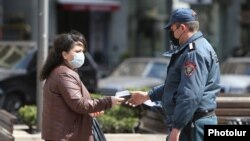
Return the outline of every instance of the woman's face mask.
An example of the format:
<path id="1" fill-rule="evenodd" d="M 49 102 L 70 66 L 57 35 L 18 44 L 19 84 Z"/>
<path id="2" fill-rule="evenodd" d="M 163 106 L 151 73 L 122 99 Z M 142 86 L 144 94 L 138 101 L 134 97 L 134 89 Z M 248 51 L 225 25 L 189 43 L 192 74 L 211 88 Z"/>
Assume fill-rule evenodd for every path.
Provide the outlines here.
<path id="1" fill-rule="evenodd" d="M 74 68 L 79 68 L 83 65 L 85 60 L 85 56 L 83 52 L 77 52 L 79 53 L 75 53 L 73 57 L 73 60 L 68 62 L 70 63 L 69 64 Z"/>

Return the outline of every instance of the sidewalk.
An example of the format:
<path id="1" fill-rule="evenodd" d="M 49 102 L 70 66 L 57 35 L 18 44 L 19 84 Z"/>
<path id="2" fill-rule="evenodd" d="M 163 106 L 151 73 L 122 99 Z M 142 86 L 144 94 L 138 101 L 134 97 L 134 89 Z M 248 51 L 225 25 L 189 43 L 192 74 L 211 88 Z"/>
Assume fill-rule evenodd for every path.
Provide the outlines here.
<path id="1" fill-rule="evenodd" d="M 165 141 L 166 139 L 166 135 L 162 134 L 105 134 L 107 141 L 155 141 L 153 140 L 161 141 Z M 22 129 L 27 129 L 27 126 L 23 125 L 15 125 L 14 128 L 13 136 L 15 137 L 15 141 L 44 141 L 41 138 L 41 133 L 31 134 L 29 134 L 25 131 Z"/>

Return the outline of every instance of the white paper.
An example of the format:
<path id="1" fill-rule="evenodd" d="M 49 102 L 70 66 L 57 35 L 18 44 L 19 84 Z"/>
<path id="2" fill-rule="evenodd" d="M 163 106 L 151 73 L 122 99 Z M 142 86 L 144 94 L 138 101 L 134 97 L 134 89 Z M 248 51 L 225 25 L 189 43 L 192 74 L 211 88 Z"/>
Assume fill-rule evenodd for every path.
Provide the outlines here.
<path id="1" fill-rule="evenodd" d="M 130 94 L 128 90 L 123 90 L 125 91 L 120 91 L 116 92 L 115 97 L 121 97 L 125 96 L 130 95 Z"/>
<path id="2" fill-rule="evenodd" d="M 156 105 L 156 103 L 151 101 L 152 100 L 148 100 L 144 102 L 144 104 L 150 107 L 152 107 Z"/>

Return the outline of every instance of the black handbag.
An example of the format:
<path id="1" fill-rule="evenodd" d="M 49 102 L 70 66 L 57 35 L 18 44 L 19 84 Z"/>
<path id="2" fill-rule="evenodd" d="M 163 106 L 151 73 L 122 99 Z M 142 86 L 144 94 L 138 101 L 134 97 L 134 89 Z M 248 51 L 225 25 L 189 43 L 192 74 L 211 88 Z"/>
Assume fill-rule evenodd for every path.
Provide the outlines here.
<path id="1" fill-rule="evenodd" d="M 106 138 L 97 120 L 95 119 L 97 118 L 93 118 L 92 128 L 94 139 L 94 141 L 106 141 Z"/>

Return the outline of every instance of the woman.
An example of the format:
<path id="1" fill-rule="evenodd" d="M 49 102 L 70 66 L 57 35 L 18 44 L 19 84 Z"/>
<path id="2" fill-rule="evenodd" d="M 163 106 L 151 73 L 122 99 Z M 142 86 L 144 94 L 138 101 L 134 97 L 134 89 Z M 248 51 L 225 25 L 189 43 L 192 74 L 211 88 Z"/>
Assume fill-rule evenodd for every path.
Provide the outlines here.
<path id="1" fill-rule="evenodd" d="M 111 108 L 111 107 L 121 103 L 125 99 L 113 97 L 106 97 L 99 99 L 91 99 L 89 92 L 81 81 L 76 69 L 82 66 L 85 58 L 84 53 L 86 50 L 87 45 L 86 40 L 83 35 L 77 32 L 73 32 L 65 34 L 61 34 L 54 40 L 54 45 L 51 49 L 47 59 L 43 68 L 41 72 L 40 79 L 45 81 L 43 96 L 42 139 L 49 141 L 95 141 L 92 132 L 92 126 L 93 118 L 102 114 L 104 110 Z"/>

